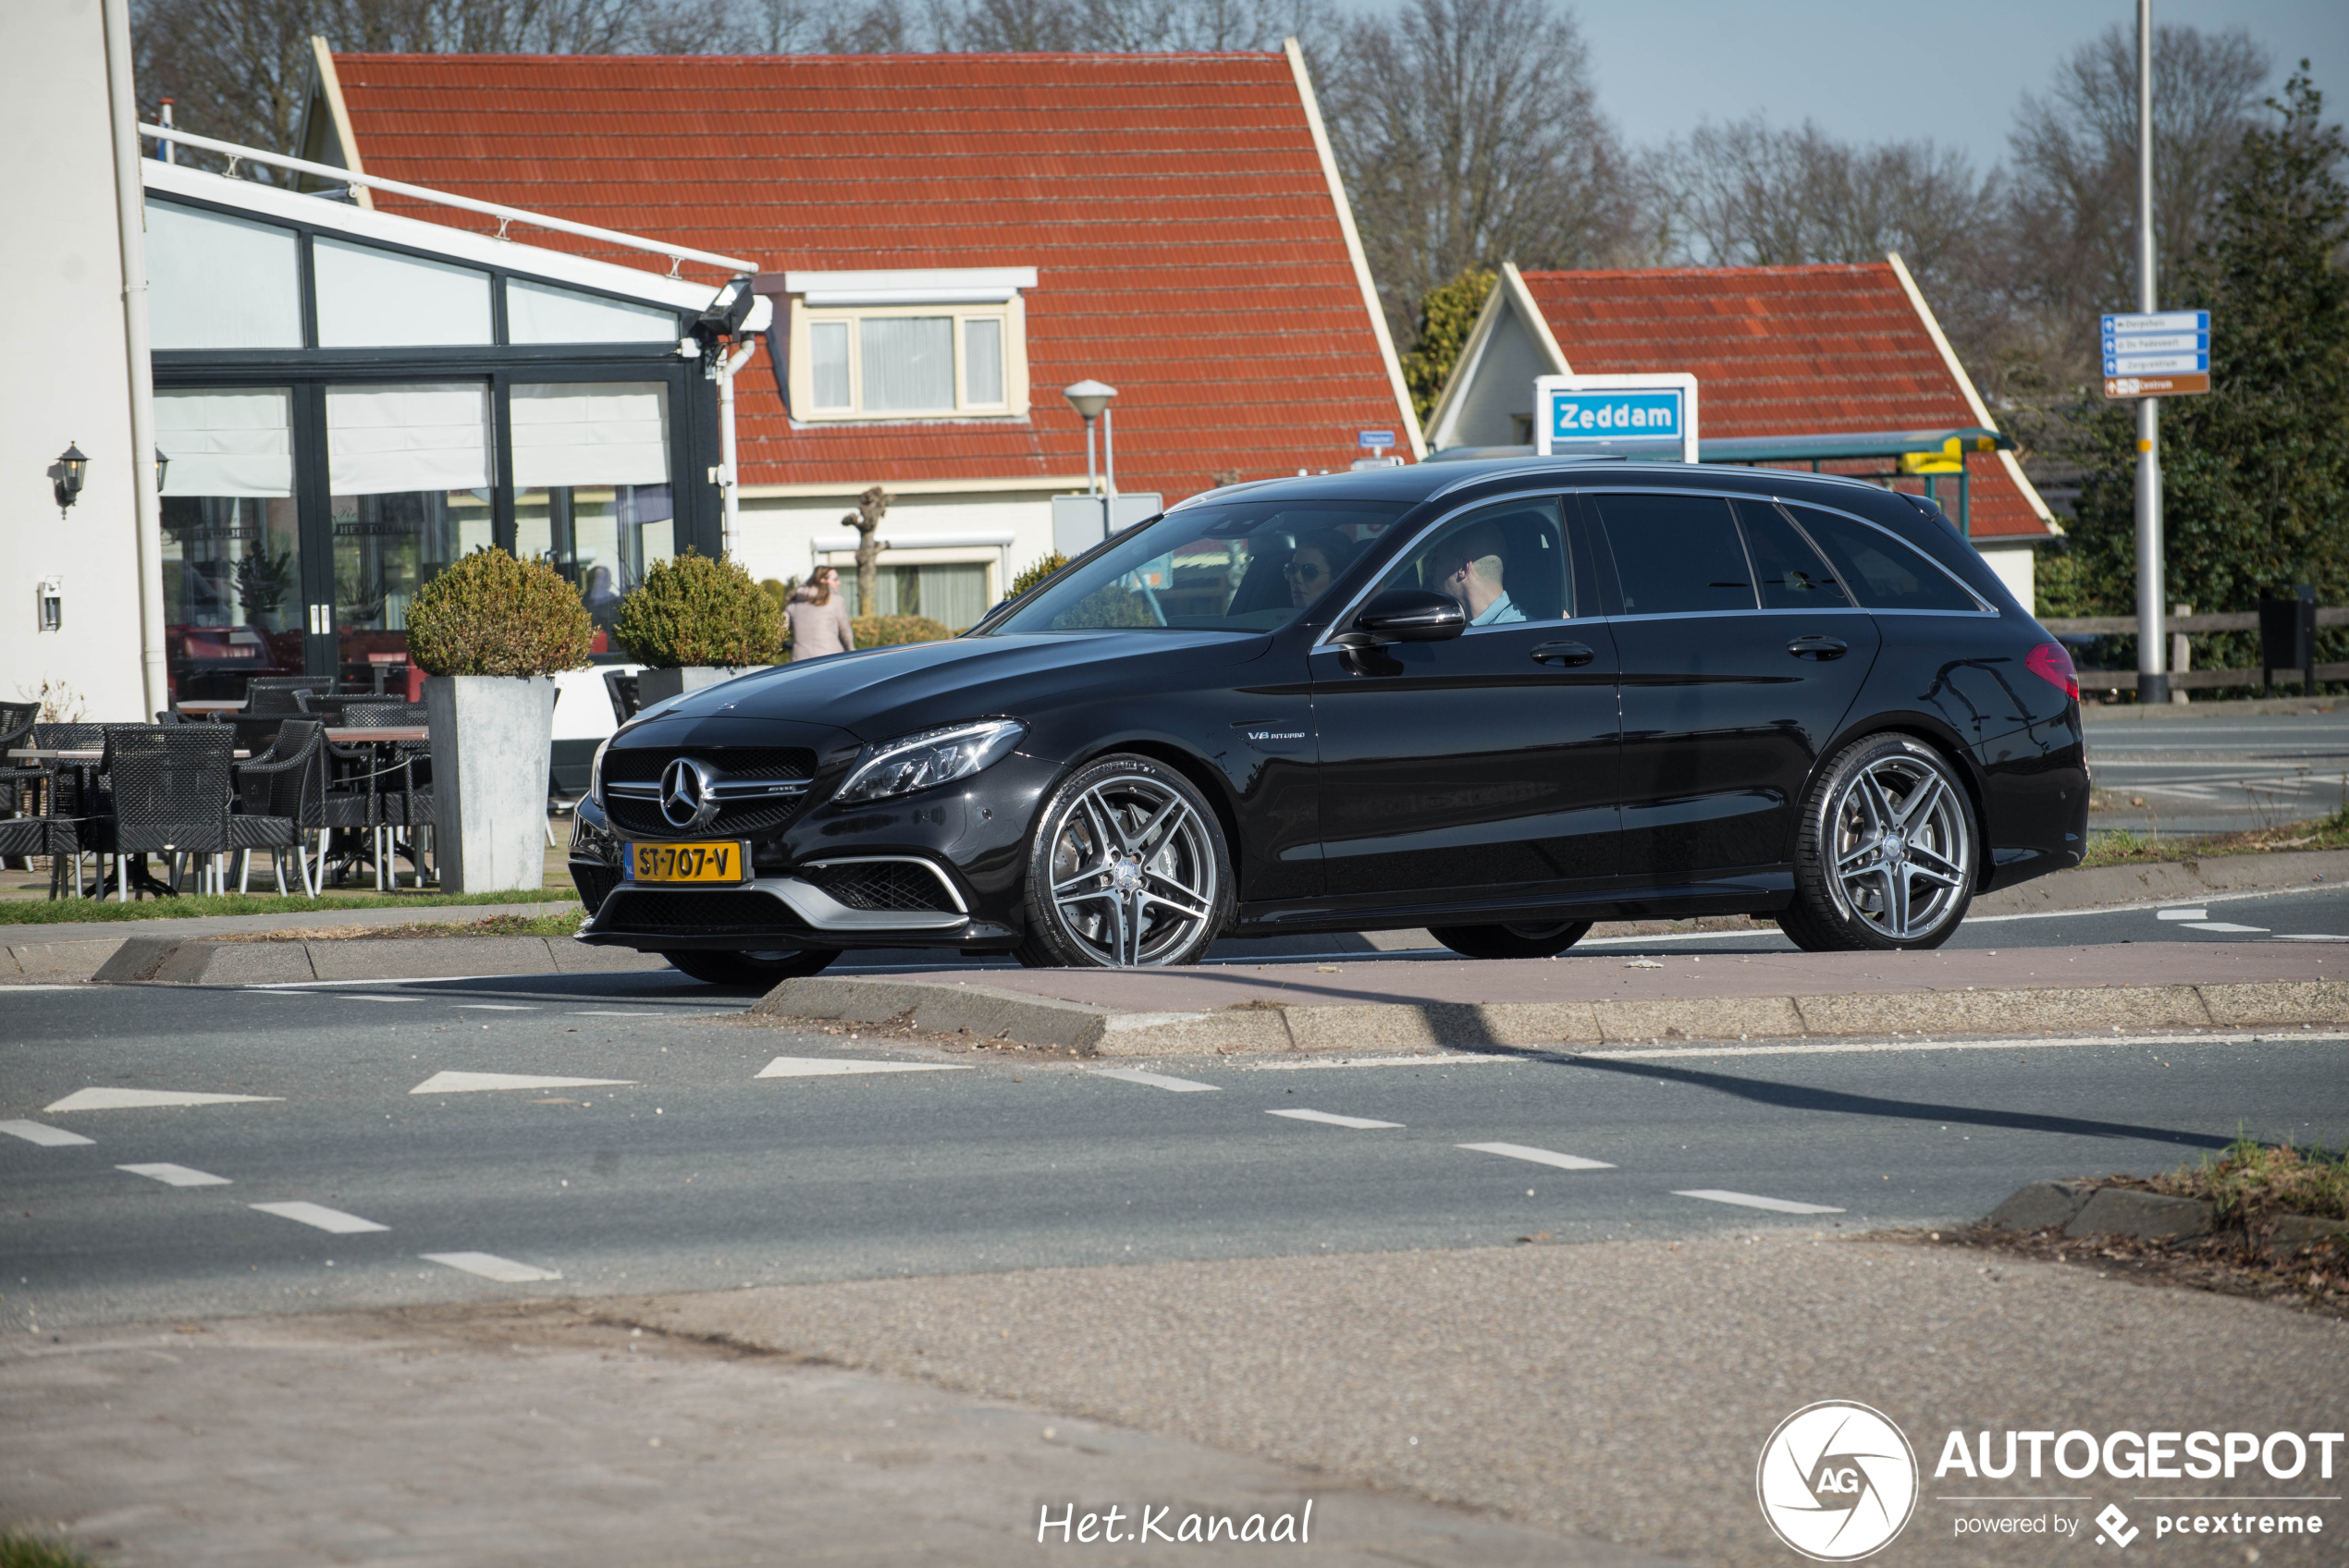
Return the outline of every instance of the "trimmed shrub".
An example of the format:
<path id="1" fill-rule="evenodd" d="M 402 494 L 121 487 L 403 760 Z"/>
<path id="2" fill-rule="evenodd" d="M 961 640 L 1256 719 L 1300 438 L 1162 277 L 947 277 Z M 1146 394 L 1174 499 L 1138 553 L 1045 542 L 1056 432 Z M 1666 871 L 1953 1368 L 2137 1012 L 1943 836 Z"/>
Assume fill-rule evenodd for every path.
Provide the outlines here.
<path id="1" fill-rule="evenodd" d="M 405 612 L 410 655 L 429 675 L 538 676 L 586 666 L 593 626 L 576 588 L 545 561 L 523 561 L 502 550 L 486 545 L 459 559 L 422 586 Z"/>
<path id="2" fill-rule="evenodd" d="M 1055 549 L 1023 570 L 1014 579 L 1008 596 L 1015 598 L 1044 581 L 1067 564 L 1069 557 Z"/>
<path id="3" fill-rule="evenodd" d="M 857 617 L 853 621 L 855 647 L 859 649 L 946 640 L 954 636 L 951 630 L 936 620 L 916 615 Z"/>
<path id="4" fill-rule="evenodd" d="M 751 579 L 745 569 L 732 559 L 706 557 L 689 549 L 670 561 L 655 563 L 647 570 L 643 584 L 622 600 L 614 630 L 616 639 L 636 658 L 656 668 L 734 667 L 771 663 L 783 644 L 782 617 L 778 602 Z"/>

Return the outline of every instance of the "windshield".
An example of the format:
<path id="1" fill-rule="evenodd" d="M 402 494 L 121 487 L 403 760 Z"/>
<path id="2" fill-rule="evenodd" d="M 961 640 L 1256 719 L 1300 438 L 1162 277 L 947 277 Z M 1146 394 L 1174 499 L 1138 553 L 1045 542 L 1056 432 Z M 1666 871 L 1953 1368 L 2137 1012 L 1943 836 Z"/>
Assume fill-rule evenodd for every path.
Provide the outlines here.
<path id="1" fill-rule="evenodd" d="M 1035 590 L 1004 618 L 980 628 L 982 635 L 1113 628 L 1262 631 L 1280 627 L 1314 605 L 1359 554 L 1406 509 L 1401 503 L 1266 501 L 1184 508 L 1126 535 Z"/>

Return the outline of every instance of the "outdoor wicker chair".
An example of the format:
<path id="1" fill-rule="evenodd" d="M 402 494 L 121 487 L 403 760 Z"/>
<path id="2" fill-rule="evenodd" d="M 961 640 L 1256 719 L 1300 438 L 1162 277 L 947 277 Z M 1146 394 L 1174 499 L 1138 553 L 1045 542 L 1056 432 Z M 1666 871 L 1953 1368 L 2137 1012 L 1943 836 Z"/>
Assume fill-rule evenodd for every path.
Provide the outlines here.
<path id="1" fill-rule="evenodd" d="M 315 897 L 323 876 L 324 849 L 321 845 L 319 875 L 314 876 L 308 851 L 310 831 L 329 826 L 325 783 L 326 762 L 322 725 L 313 720 L 283 719 L 268 752 L 234 767 L 236 795 L 228 823 L 230 849 L 240 851 L 238 890 L 244 893 L 249 884 L 252 852 L 258 849 L 271 851 L 277 893 L 285 893 L 281 851 L 289 847 L 296 851 L 300 879 L 306 894 Z"/>
<path id="2" fill-rule="evenodd" d="M 106 726 L 101 769 L 106 779 L 111 810 L 93 824 L 92 848 L 117 858 L 117 882 L 122 902 L 130 900 L 130 855 L 166 854 L 171 869 L 170 891 L 177 894 L 185 864 L 201 861 L 207 884 L 220 881 L 217 857 L 228 850 L 233 730 L 216 725 Z"/>

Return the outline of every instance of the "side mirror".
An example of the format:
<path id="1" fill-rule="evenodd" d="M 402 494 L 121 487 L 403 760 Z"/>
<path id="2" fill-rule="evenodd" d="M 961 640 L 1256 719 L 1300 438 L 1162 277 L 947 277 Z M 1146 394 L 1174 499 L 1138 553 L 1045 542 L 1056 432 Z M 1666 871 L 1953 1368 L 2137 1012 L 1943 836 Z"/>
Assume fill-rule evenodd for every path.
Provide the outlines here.
<path id="1" fill-rule="evenodd" d="M 1469 622 L 1459 603 L 1448 595 L 1429 590 L 1406 588 L 1385 591 L 1367 602 L 1356 617 L 1353 627 L 1370 642 L 1380 643 L 1441 641 L 1459 637 Z"/>

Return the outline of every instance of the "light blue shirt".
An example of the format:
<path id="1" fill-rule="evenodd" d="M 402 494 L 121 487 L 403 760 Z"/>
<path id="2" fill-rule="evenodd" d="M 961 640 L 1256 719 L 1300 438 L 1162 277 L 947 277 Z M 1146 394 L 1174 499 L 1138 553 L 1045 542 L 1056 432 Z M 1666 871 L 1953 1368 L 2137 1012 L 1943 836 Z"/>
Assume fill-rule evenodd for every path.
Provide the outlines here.
<path id="1" fill-rule="evenodd" d="M 1524 621 L 1527 616 L 1513 604 L 1507 594 L 1505 592 L 1481 613 L 1472 619 L 1469 624 L 1476 626 Z"/>

